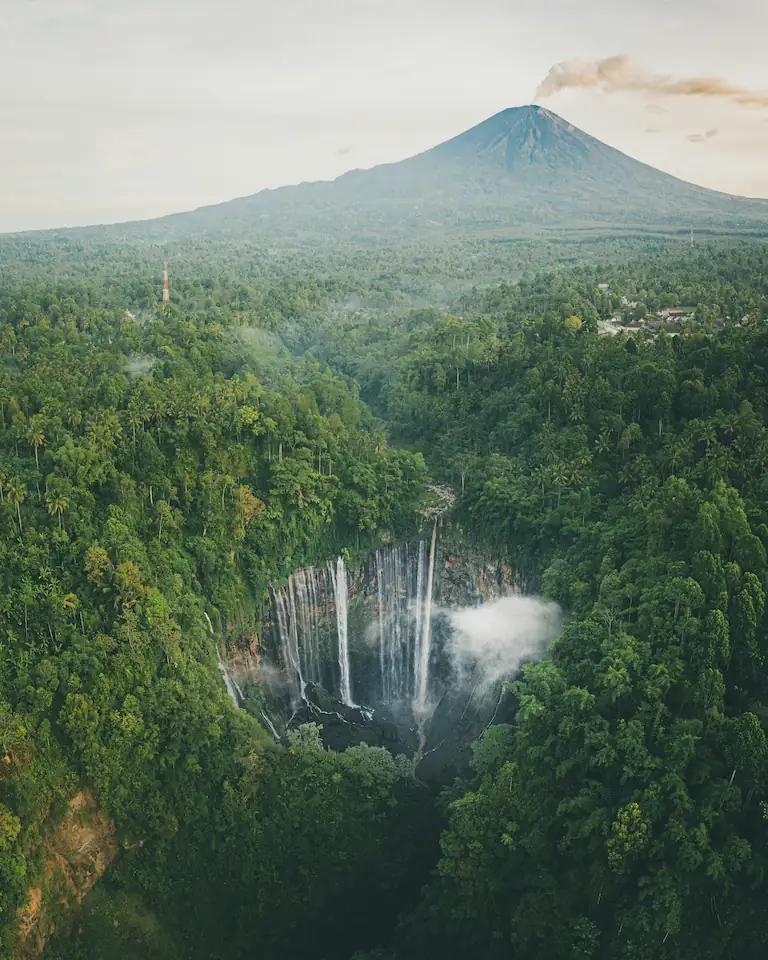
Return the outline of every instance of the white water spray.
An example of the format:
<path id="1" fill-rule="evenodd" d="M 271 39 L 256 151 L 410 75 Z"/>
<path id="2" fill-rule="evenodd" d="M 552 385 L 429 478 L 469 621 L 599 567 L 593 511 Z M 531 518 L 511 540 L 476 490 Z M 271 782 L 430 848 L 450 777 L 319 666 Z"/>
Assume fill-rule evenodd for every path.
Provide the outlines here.
<path id="1" fill-rule="evenodd" d="M 218 666 L 226 687 L 229 696 L 236 709 L 240 708 L 242 693 L 237 685 L 230 676 L 221 658 L 219 656 Z"/>
<path id="2" fill-rule="evenodd" d="M 232 702 L 236 709 L 240 709 L 241 702 L 245 699 L 242 691 L 234 680 L 230 676 L 222 659 L 217 644 L 217 651 L 218 667 L 221 675 L 224 681 L 227 692 Z M 211 619 L 207 611 L 203 612 L 208 625 L 211 636 L 215 633 Z"/>
<path id="3" fill-rule="evenodd" d="M 266 712 L 267 711 L 262 710 L 261 713 L 262 717 L 270 732 L 276 741 L 280 741 L 281 738 L 274 725 L 272 721 Z"/>
<path id="4" fill-rule="evenodd" d="M 289 586 L 274 593 L 276 616 L 280 643 L 286 662 L 286 669 L 288 676 L 288 681 L 293 692 L 292 698 L 295 706 L 303 696 L 305 685 L 298 642 L 298 632 L 295 611 L 294 592 L 291 588 L 289 579 Z"/>
<path id="5" fill-rule="evenodd" d="M 335 568 L 329 564 L 334 590 L 338 645 L 338 657 L 340 672 L 340 698 L 344 704 L 352 706 L 351 677 L 348 636 L 348 595 L 347 572 L 343 558 L 339 556 L 336 562 Z"/>
<path id="6" fill-rule="evenodd" d="M 432 631 L 431 626 L 432 606 L 437 536 L 437 519 L 435 519 L 432 533 L 426 591 L 424 595 L 424 602 L 423 621 L 420 638 L 420 648 L 418 654 L 414 703 L 414 709 L 417 714 L 423 715 L 427 708 Z"/>
<path id="7" fill-rule="evenodd" d="M 452 626 L 447 652 L 450 657 L 454 674 L 460 684 L 465 684 L 470 676 L 480 689 L 488 690 L 501 680 L 509 679 L 519 672 L 523 664 L 540 660 L 549 645 L 561 633 L 563 613 L 557 604 L 535 597 L 512 595 L 479 606 L 442 611 Z"/>

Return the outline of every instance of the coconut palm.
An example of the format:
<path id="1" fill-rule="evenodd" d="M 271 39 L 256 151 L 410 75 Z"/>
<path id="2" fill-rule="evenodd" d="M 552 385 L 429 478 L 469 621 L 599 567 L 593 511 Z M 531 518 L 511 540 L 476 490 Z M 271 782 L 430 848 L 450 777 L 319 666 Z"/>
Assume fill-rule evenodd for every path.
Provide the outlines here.
<path id="1" fill-rule="evenodd" d="M 42 423 L 39 417 L 32 417 L 29 422 L 26 431 L 27 441 L 34 449 L 36 465 L 39 470 L 38 448 L 45 443 L 45 434 L 42 427 Z"/>
<path id="2" fill-rule="evenodd" d="M 26 485 L 17 478 L 11 478 L 7 487 L 7 493 L 9 501 L 16 506 L 19 526 L 19 533 L 23 532 L 20 509 L 20 505 L 24 502 L 27 491 Z"/>
<path id="3" fill-rule="evenodd" d="M 59 493 L 47 493 L 45 498 L 47 506 L 48 512 L 51 516 L 57 516 L 60 531 L 62 528 L 62 518 L 63 512 L 67 510 L 69 506 L 69 501 L 67 497 Z"/>

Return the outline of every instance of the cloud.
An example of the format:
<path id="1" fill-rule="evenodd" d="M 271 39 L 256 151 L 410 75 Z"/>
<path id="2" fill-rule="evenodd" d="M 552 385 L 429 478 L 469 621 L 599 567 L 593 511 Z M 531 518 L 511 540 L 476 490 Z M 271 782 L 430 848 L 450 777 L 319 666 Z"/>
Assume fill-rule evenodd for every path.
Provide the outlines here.
<path id="1" fill-rule="evenodd" d="M 650 73 L 626 55 L 618 55 L 594 62 L 570 61 L 555 64 L 537 89 L 536 98 L 546 98 L 560 91 L 571 88 L 597 88 L 607 93 L 638 92 L 660 96 L 691 96 L 724 98 L 741 105 L 768 108 L 768 93 L 756 91 L 734 85 L 723 79 L 715 77 L 700 77 L 676 79 L 668 75 Z"/>
<path id="2" fill-rule="evenodd" d="M 501 679 L 514 677 L 524 663 L 540 660 L 551 643 L 561 632 L 563 617 L 562 611 L 556 604 L 536 597 L 509 596 L 477 607 L 442 610 L 453 628 L 448 647 L 455 673 L 460 682 L 472 675 L 474 682 L 489 687 Z"/>
<path id="3" fill-rule="evenodd" d="M 344 146 L 336 149 L 336 155 L 349 155 L 352 151 L 352 146 Z"/>
<path id="4" fill-rule="evenodd" d="M 690 142 L 695 143 L 700 143 L 705 142 L 719 135 L 719 131 L 716 127 L 712 129 L 708 130 L 704 133 L 699 133 L 687 135 L 686 139 Z"/>

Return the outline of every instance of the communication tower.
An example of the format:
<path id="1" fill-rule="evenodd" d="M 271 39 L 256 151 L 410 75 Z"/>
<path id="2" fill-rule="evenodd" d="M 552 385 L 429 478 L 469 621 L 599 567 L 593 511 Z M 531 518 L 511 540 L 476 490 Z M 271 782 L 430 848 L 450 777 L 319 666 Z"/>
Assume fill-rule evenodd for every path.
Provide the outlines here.
<path id="1" fill-rule="evenodd" d="M 163 277 L 163 285 L 162 308 L 165 309 L 169 303 L 169 292 L 168 269 L 168 261 L 164 260 Z"/>

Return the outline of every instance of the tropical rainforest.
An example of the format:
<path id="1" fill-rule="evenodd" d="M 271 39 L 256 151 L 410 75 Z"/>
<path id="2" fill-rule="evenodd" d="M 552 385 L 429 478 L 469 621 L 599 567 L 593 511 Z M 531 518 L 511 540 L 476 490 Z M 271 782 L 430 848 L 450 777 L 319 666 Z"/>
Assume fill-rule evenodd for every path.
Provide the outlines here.
<path id="1" fill-rule="evenodd" d="M 236 960 L 314 956 L 328 960 L 764 957 L 768 949 L 768 693 L 765 607 L 768 584 L 768 250 L 764 243 L 617 237 L 576 243 L 411 249 L 296 249 L 288 255 L 228 242 L 174 247 L 170 306 L 159 308 L 158 252 L 153 248 L 40 237 L 2 239 L 0 269 L 0 958 Z M 324 748 L 317 725 L 301 725 L 277 743 L 252 709 L 235 710 L 219 675 L 217 645 L 224 634 L 258 632 L 273 585 L 299 566 L 343 554 L 350 560 L 418 534 L 434 481 L 456 495 L 446 522 L 515 568 L 567 614 L 562 636 L 511 683 L 517 712 L 474 742 L 472 767 L 442 790 L 419 781 L 410 762 L 379 747 Z M 625 299 L 656 309 L 686 305 L 694 318 L 674 337 L 662 328 L 605 335 L 600 326 Z M 77 797 L 99 825 L 104 849 L 97 877 L 80 877 L 61 851 L 63 834 L 85 829 L 72 812 Z"/>

